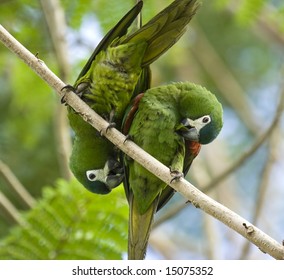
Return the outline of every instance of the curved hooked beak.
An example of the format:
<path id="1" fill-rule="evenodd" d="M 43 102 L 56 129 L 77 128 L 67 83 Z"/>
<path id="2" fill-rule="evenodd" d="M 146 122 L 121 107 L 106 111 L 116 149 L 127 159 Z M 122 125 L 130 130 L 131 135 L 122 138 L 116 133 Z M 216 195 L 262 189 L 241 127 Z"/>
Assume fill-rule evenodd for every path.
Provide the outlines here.
<path id="1" fill-rule="evenodd" d="M 201 129 L 209 123 L 211 122 L 211 118 L 208 114 L 197 119 L 193 120 L 189 118 L 186 118 L 181 121 L 178 131 L 180 135 L 182 135 L 185 139 L 190 141 L 199 142 L 200 140 L 200 133 Z"/>
<path id="2" fill-rule="evenodd" d="M 187 128 L 182 131 L 181 130 L 181 135 L 187 140 L 197 142 L 199 141 L 199 134 L 198 130 L 194 127 L 190 128 Z"/>
<path id="3" fill-rule="evenodd" d="M 108 171 L 105 180 L 108 186 L 112 188 L 112 189 L 116 187 L 121 184 L 124 178 L 124 172 L 123 167 L 120 162 L 116 161 L 118 160 L 109 159 L 107 162 Z"/>
<path id="4" fill-rule="evenodd" d="M 177 129 L 177 132 L 183 137 L 187 140 L 191 141 L 198 142 L 199 138 L 199 132 L 195 126 L 194 125 L 194 121 L 188 118 L 186 118 L 182 120 Z"/>

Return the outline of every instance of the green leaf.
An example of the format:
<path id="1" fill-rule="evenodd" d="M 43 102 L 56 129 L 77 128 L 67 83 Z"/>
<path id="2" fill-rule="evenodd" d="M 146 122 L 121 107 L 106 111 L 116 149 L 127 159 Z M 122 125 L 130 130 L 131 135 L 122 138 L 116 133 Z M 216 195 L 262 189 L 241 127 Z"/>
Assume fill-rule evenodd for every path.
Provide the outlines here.
<path id="1" fill-rule="evenodd" d="M 122 188 L 116 188 L 111 194 L 103 196 L 93 194 L 87 191 L 76 181 L 68 182 L 61 180 L 56 183 L 56 188 L 49 187 L 45 187 L 43 191 L 43 197 L 34 208 L 23 215 L 26 225 L 14 227 L 11 231 L 10 235 L 0 241 L 0 259 L 30 259 L 34 260 L 51 259 L 121 259 L 123 254 L 126 250 L 127 238 L 127 223 L 128 209 Z"/>

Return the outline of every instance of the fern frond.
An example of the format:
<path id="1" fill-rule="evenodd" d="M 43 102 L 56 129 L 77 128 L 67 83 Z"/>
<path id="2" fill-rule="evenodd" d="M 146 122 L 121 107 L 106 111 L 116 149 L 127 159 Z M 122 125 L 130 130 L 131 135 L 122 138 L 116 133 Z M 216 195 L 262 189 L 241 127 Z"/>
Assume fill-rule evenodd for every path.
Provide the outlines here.
<path id="1" fill-rule="evenodd" d="M 77 181 L 68 182 L 61 180 L 57 184 L 56 188 L 48 187 L 44 188 L 43 198 L 37 203 L 33 209 L 24 214 L 26 225 L 22 227 L 18 226 L 11 231 L 10 235 L 0 241 L 0 259 L 106 259 L 121 259 L 127 245 L 127 222 L 128 208 L 124 196 L 123 190 L 118 188 L 114 190 L 111 194 L 104 196 L 95 195 L 86 191 Z"/>

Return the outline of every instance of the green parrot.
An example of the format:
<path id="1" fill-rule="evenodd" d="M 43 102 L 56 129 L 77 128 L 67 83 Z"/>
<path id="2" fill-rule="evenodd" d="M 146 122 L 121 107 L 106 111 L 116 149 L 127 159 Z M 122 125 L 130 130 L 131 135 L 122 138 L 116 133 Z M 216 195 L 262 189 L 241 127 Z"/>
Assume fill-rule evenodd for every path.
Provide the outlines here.
<path id="1" fill-rule="evenodd" d="M 137 30 L 127 31 L 140 12 L 144 1 L 139 1 L 118 23 L 104 38 L 97 47 L 79 75 L 74 86 L 67 86 L 77 94 L 95 111 L 110 122 L 110 128 L 114 124 L 120 129 L 125 110 L 131 101 L 138 93 L 146 91 L 150 86 L 151 73 L 149 65 L 169 49 L 184 34 L 187 25 L 196 12 L 199 4 L 196 0 L 176 0 L 147 23 Z M 84 122 L 81 117 L 72 108 L 68 106 L 68 117 L 75 134 L 72 152 L 70 159 L 70 168 L 77 179 L 89 190 L 95 193 L 106 194 L 121 183 L 124 175 L 122 165 L 119 161 L 119 153 L 116 148 L 90 125 Z"/>
<path id="2" fill-rule="evenodd" d="M 179 178 L 182 174 L 186 175 L 193 160 L 198 154 L 202 144 L 208 144 L 216 138 L 223 125 L 222 117 L 223 113 L 221 105 L 213 94 L 201 86 L 187 82 L 161 86 L 149 89 L 143 94 L 137 96 L 132 102 L 124 121 L 123 131 L 139 146 L 165 165 L 169 167 L 172 173 L 176 175 L 172 178 Z M 128 259 L 144 259 L 154 213 L 167 203 L 174 192 L 172 188 L 127 156 L 124 156 L 124 168 L 125 175 L 124 186 L 129 205 L 129 220 Z"/>
<path id="3" fill-rule="evenodd" d="M 91 192 L 99 194 L 106 194 L 116 187 L 122 182 L 124 174 L 123 169 L 120 163 L 117 159 L 117 154 L 118 152 L 111 142 L 110 142 L 105 138 L 89 124 L 82 119 L 69 105 L 68 108 L 68 118 L 71 126 L 75 134 L 73 146 L 70 161 L 70 168 L 77 180 Z M 87 74 L 96 58 L 100 53 L 104 53 L 112 42 L 117 38 L 124 36 L 129 28 L 135 20 L 140 12 L 143 4 L 138 4 L 132 9 L 116 24 L 114 28 L 109 31 L 96 48 L 79 75 L 75 83 L 74 87 L 70 86 L 65 87 L 70 88 L 84 98 L 85 91 L 80 91 L 81 81 Z M 150 84 L 150 72 L 149 68 L 145 68 L 141 77 L 146 79 L 147 78 Z M 137 91 L 144 84 L 141 82 L 137 84 Z M 94 101 L 93 103 L 94 110 L 98 106 Z M 88 105 L 93 105 L 89 101 Z M 64 103 L 64 97 L 62 101 Z"/>

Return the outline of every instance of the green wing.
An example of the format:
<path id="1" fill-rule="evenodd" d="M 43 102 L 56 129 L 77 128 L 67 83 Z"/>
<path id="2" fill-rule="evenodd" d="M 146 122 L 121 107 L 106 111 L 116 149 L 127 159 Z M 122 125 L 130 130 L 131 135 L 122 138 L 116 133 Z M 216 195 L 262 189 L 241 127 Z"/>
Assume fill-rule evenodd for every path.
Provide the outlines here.
<path id="1" fill-rule="evenodd" d="M 118 42 L 121 44 L 125 44 L 129 42 L 135 42 L 146 41 L 148 45 L 142 62 L 142 67 L 150 64 L 175 44 L 184 33 L 186 31 L 187 25 L 195 14 L 199 6 L 198 0 L 176 0 L 154 17 L 148 22 L 138 30 L 120 41 Z"/>
<path id="2" fill-rule="evenodd" d="M 141 10 L 143 6 L 143 2 L 141 0 L 110 30 L 100 42 L 83 68 L 78 77 L 76 81 L 76 82 L 83 76 L 87 73 L 90 68 L 93 61 L 97 55 L 99 53 L 103 50 L 106 50 L 108 46 L 112 43 L 115 38 L 120 37 L 126 34 L 128 29 L 137 17 Z"/>

